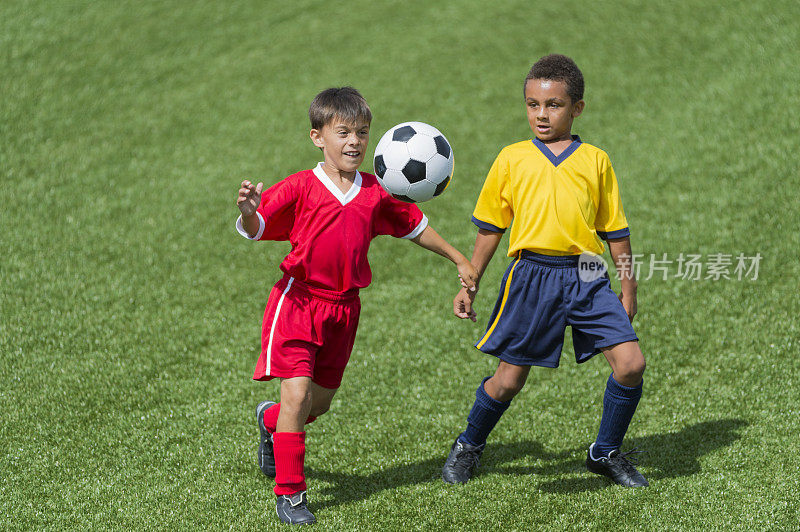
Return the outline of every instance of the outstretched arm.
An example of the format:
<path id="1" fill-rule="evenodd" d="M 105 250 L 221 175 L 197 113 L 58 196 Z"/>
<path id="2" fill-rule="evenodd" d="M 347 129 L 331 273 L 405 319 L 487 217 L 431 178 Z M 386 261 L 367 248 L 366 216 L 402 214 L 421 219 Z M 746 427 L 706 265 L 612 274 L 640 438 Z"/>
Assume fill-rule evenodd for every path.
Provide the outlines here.
<path id="1" fill-rule="evenodd" d="M 448 259 L 454 263 L 458 270 L 459 276 L 468 289 L 475 292 L 478 276 L 476 270 L 466 257 L 447 242 L 429 225 L 418 236 L 412 239 L 413 242 Z"/>
<path id="2" fill-rule="evenodd" d="M 493 232 L 483 229 L 479 229 L 476 240 L 471 262 L 477 271 L 477 282 L 482 277 L 502 238 L 503 233 Z M 461 319 L 469 318 L 474 322 L 476 319 L 476 314 L 472 306 L 474 299 L 477 294 L 477 290 L 473 291 L 468 291 L 462 288 L 454 299 L 454 314 Z"/>
<path id="3" fill-rule="evenodd" d="M 619 297 L 630 320 L 632 321 L 637 312 L 637 291 L 638 285 L 633 267 L 633 261 L 632 250 L 629 237 L 625 237 L 620 239 L 608 240 L 609 252 L 615 264 L 618 276 L 620 280 L 621 290 Z"/>
<path id="4" fill-rule="evenodd" d="M 256 211 L 261 201 L 261 197 L 263 189 L 263 183 L 259 183 L 255 186 L 249 181 L 243 181 L 239 190 L 237 201 L 242 217 L 242 226 L 251 238 L 255 236 L 259 230 L 259 220 Z"/>

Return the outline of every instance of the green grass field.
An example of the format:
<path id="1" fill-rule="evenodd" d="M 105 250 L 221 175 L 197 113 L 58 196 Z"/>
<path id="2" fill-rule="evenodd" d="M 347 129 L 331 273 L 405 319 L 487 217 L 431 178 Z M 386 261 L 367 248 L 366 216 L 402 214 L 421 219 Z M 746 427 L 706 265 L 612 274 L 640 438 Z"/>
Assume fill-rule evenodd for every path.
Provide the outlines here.
<path id="1" fill-rule="evenodd" d="M 370 251 L 374 283 L 362 292 L 363 314 L 353 357 L 331 412 L 309 428 L 307 463 L 310 503 L 322 530 L 526 530 L 797 529 L 800 516 L 800 415 L 798 174 L 800 5 L 796 2 L 558 3 L 453 1 L 438 2 L 101 2 L 9 0 L 0 4 L 0 470 L 0 527 L 15 529 L 279 529 L 270 482 L 257 470 L 254 407 L 262 398 L 277 398 L 277 385 L 250 381 L 259 346 L 261 312 L 287 243 L 248 243 L 234 232 L 236 190 L 243 177 L 271 182 L 315 164 L 320 154 L 308 141 L 307 106 L 314 94 L 328 86 L 351 84 L 362 90 L 374 112 L 372 149 L 384 130 L 406 119 L 432 123 L 449 137 L 457 159 L 455 180 L 444 196 L 422 206 L 437 231 L 468 255 L 475 237 L 470 215 L 485 173 L 501 146 L 530 137 L 521 98 L 522 82 L 533 60 L 550 51 L 572 55 L 585 73 L 587 108 L 574 131 L 610 154 L 621 184 L 635 252 L 676 258 L 681 254 L 763 256 L 757 280 L 640 279 L 637 331 L 648 362 L 644 396 L 625 443 L 647 451 L 639 462 L 652 487 L 626 491 L 584 471 L 585 450 L 596 434 L 608 364 L 600 357 L 577 367 L 568 340 L 560 370 L 535 370 L 490 439 L 477 477 L 466 486 L 446 486 L 439 478 L 441 464 L 462 426 L 481 378 L 493 372 L 494 360 L 471 347 L 488 318 L 507 259 L 498 254 L 486 274 L 478 300 L 479 324 L 458 321 L 450 311 L 458 280 L 450 263 L 405 241 L 380 237 Z"/>

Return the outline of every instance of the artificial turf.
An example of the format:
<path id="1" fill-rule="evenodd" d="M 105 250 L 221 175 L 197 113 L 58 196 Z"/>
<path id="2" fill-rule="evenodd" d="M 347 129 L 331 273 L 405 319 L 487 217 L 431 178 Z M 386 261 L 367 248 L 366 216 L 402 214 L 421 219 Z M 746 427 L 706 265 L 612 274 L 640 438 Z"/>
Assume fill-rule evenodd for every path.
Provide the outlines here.
<path id="1" fill-rule="evenodd" d="M 309 428 L 307 463 L 310 505 L 323 530 L 793 529 L 797 527 L 800 474 L 797 469 L 800 391 L 798 156 L 800 7 L 794 1 L 557 3 L 452 1 L 448 2 L 101 2 L 9 0 L 0 4 L 0 470 L 0 520 L 5 529 L 223 529 L 278 528 L 269 482 L 256 467 L 255 404 L 277 396 L 277 386 L 250 381 L 259 346 L 261 312 L 287 243 L 248 243 L 234 232 L 236 189 L 243 178 L 272 182 L 316 163 L 320 155 L 308 140 L 307 103 L 322 88 L 352 83 L 373 106 L 372 148 L 382 132 L 398 122 L 417 119 L 437 126 L 453 144 L 457 173 L 447 193 L 422 207 L 437 231 L 468 255 L 475 237 L 470 214 L 487 169 L 501 146 L 530 137 L 522 102 L 522 82 L 533 61 L 550 51 L 571 55 L 585 72 L 587 107 L 573 131 L 610 153 L 620 183 L 635 252 L 675 260 L 682 254 L 762 256 L 757 279 L 688 279 L 641 275 L 636 328 L 648 363 L 644 395 L 625 445 L 646 450 L 639 463 L 652 485 L 644 490 L 624 490 L 584 471 L 583 457 L 596 432 L 608 365 L 599 357 L 577 367 L 567 340 L 560 370 L 536 369 L 490 438 L 477 478 L 465 486 L 445 486 L 438 474 L 453 438 L 461 431 L 478 382 L 493 371 L 494 360 L 471 347 L 487 319 L 506 260 L 499 252 L 485 276 L 477 304 L 479 324 L 458 321 L 450 312 L 458 282 L 452 265 L 406 241 L 378 238 L 369 252 L 375 281 L 362 292 L 363 311 L 353 357 L 331 411 Z"/>

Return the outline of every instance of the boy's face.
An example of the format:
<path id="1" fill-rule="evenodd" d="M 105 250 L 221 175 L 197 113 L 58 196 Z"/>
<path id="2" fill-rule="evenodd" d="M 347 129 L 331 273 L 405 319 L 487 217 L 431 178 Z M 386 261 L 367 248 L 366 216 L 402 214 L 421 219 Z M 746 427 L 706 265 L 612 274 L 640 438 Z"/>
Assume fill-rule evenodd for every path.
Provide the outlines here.
<path id="1" fill-rule="evenodd" d="M 309 135 L 316 147 L 322 148 L 325 162 L 337 170 L 348 173 L 355 172 L 364 160 L 369 139 L 369 122 L 347 123 L 336 116 L 332 121 L 324 125 L 320 130 L 312 129 Z"/>
<path id="2" fill-rule="evenodd" d="M 543 142 L 555 142 L 561 140 L 571 139 L 571 128 L 573 120 L 581 114 L 585 104 L 583 100 L 573 102 L 567 92 L 567 86 L 565 82 L 546 79 L 531 79 L 526 82 L 525 93 L 528 121 L 537 138 Z"/>

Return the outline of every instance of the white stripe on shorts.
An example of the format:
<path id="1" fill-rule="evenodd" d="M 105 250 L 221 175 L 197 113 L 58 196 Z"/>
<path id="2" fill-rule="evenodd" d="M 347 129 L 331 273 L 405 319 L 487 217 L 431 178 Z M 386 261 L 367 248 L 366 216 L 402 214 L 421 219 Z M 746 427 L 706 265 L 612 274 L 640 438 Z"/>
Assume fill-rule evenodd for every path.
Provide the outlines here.
<path id="1" fill-rule="evenodd" d="M 267 360 L 265 374 L 266 376 L 270 376 L 271 368 L 271 351 L 274 331 L 284 298 L 288 292 L 293 282 L 293 277 L 290 277 L 286 287 L 283 292 L 277 305 L 270 332 L 267 349 Z"/>

